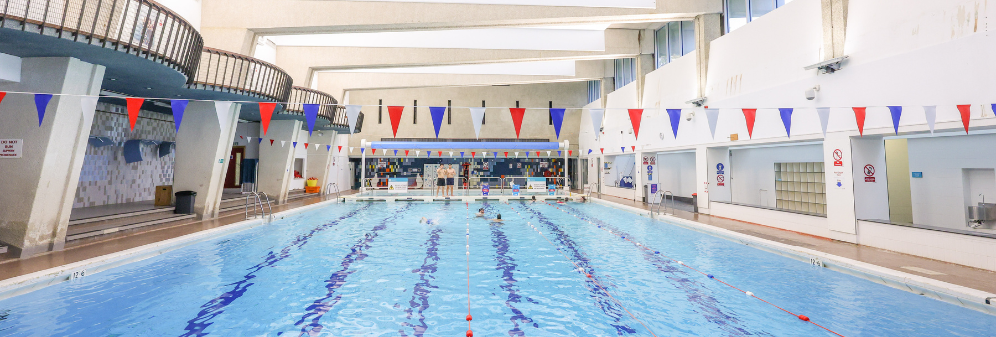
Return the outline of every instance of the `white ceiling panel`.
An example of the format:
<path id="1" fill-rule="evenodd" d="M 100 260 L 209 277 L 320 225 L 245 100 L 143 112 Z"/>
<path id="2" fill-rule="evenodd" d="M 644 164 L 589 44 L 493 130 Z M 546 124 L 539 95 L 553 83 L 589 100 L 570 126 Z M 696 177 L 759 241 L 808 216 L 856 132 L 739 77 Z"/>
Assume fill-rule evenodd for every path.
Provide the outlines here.
<path id="1" fill-rule="evenodd" d="M 270 40 L 279 46 L 363 47 L 421 48 L 478 49 L 536 50 L 595 51 L 605 51 L 604 26 L 587 27 L 527 28 L 507 28 L 390 32 L 293 35 L 267 36 Z"/>
<path id="2" fill-rule="evenodd" d="M 656 0 L 350 0 L 354 1 L 383 2 L 408 2 L 431 3 L 468 4 L 507 5 L 558 6 L 583 7 L 604 7 L 627 8 L 656 8 Z"/>
<path id="3" fill-rule="evenodd" d="M 558 76 L 575 76 L 575 60 L 559 60 L 554 61 L 516 62 L 466 65 L 417 67 L 354 69 L 321 71 L 328 72 L 369 73 L 431 74 L 460 74 L 493 75 Z"/>

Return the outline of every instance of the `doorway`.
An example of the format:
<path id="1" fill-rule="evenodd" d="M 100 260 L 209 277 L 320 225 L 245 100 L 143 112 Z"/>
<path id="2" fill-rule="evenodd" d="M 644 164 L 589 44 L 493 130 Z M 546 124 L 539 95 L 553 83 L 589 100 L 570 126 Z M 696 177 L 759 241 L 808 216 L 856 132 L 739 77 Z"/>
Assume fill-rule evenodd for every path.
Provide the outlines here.
<path id="1" fill-rule="evenodd" d="M 224 188 L 240 188 L 242 181 L 242 161 L 245 156 L 245 146 L 233 146 L 229 159 L 229 163 L 225 179 Z"/>

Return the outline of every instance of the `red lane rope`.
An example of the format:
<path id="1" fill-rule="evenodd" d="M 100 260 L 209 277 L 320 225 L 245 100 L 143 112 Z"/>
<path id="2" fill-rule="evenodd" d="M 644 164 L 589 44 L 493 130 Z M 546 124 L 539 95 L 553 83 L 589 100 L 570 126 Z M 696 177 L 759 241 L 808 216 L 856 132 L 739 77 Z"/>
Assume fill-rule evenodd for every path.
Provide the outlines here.
<path id="1" fill-rule="evenodd" d="M 799 315 L 792 312 L 761 298 L 756 296 L 754 293 L 747 291 L 741 289 L 717 278 L 713 275 L 705 273 L 693 267 L 683 263 L 657 251 L 655 251 L 637 242 L 635 242 L 628 238 L 623 237 L 624 240 L 634 243 L 641 249 L 662 256 L 667 259 L 692 270 L 705 276 L 710 279 L 714 280 L 739 291 L 749 296 L 759 300 L 769 305 L 796 317 L 803 321 L 810 323 L 824 330 L 840 337 L 845 337 L 841 334 L 836 332 L 810 320 L 810 318 L 804 315 Z M 576 215 L 565 211 L 554 205 L 544 202 L 544 204 L 553 207 L 562 212 L 573 216 L 590 224 L 598 226 L 598 225 L 591 221 L 583 219 Z M 615 236 L 616 234 L 605 228 L 600 226 L 596 228 L 606 231 Z"/>
<path id="2" fill-rule="evenodd" d="M 466 320 L 468 325 L 468 329 L 466 333 L 466 337 L 473 337 L 473 332 L 471 328 L 472 315 L 471 314 L 471 300 L 470 265 L 470 252 L 469 248 L 470 230 L 469 232 L 470 226 L 469 221 L 470 217 L 469 202 L 466 203 L 467 213 L 467 229 L 466 238 L 467 246 L 466 244 L 467 252 L 467 292 L 468 296 L 467 313 Z"/>
<path id="3" fill-rule="evenodd" d="M 548 238 L 542 234 L 542 232 L 534 227 L 539 235 L 554 247 L 555 250 L 563 255 L 563 257 L 575 267 L 575 270 L 581 270 L 585 271 L 585 276 L 588 278 L 611 299 L 622 308 L 630 316 L 644 327 L 652 336 L 657 337 L 657 336 L 643 321 L 638 318 L 631 312 L 603 286 L 600 282 L 593 278 L 591 274 L 565 254 L 561 249 Z M 516 211 L 517 215 L 522 215 L 515 208 L 509 204 L 513 211 Z"/>

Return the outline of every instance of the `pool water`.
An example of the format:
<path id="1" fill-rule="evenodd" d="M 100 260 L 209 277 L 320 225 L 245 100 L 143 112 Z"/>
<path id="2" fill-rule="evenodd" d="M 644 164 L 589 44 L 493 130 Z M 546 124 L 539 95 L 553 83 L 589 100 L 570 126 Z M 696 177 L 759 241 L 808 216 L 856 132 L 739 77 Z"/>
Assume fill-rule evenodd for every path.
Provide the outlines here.
<path id="1" fill-rule="evenodd" d="M 891 288 L 603 205 L 534 203 L 339 203 L 337 204 L 180 249 L 162 255 L 0 301 L 0 336 L 464 336 L 469 325 L 475 336 L 756 336 L 863 336 L 996 336 L 996 317 Z M 490 218 L 500 213 L 505 221 L 497 224 L 471 214 L 482 206 Z M 810 323 L 775 307 L 810 317 Z M 421 218 L 431 219 L 434 225 L 420 223 Z M 753 292 L 756 299 L 733 287 Z M 467 322 L 468 306 L 474 320 Z"/>

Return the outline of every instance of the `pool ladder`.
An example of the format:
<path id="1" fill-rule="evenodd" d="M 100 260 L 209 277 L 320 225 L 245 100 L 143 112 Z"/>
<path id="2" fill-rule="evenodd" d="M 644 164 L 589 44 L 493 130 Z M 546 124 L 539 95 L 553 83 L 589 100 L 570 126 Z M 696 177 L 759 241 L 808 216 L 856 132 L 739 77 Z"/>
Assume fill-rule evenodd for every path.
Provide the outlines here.
<path id="1" fill-rule="evenodd" d="M 654 195 L 655 199 L 660 200 L 660 203 L 656 203 L 652 204 L 650 208 L 650 213 L 652 217 L 655 213 L 660 215 L 660 208 L 663 207 L 665 215 L 673 215 L 675 210 L 674 197 L 673 193 L 670 191 L 660 191 Z M 668 213 L 668 204 L 667 206 L 668 197 L 670 197 L 670 205 L 671 213 Z M 658 195 L 662 197 L 660 199 L 655 198 L 658 196 Z"/>
<path id="2" fill-rule="evenodd" d="M 338 187 L 336 183 L 328 183 L 326 187 L 322 192 L 322 196 L 327 196 L 331 194 L 332 194 L 332 190 L 334 187 L 336 197 L 336 201 L 338 201 L 340 197 L 340 192 Z"/>
<path id="3" fill-rule="evenodd" d="M 264 223 L 272 220 L 272 208 L 267 194 L 260 192 L 250 192 L 246 195 L 245 208 L 245 219 L 255 219 L 258 215 L 263 218 Z M 249 206 L 252 202 L 252 217 L 249 216 Z M 266 208 L 264 208 L 263 203 L 264 198 L 266 203 Z"/>

